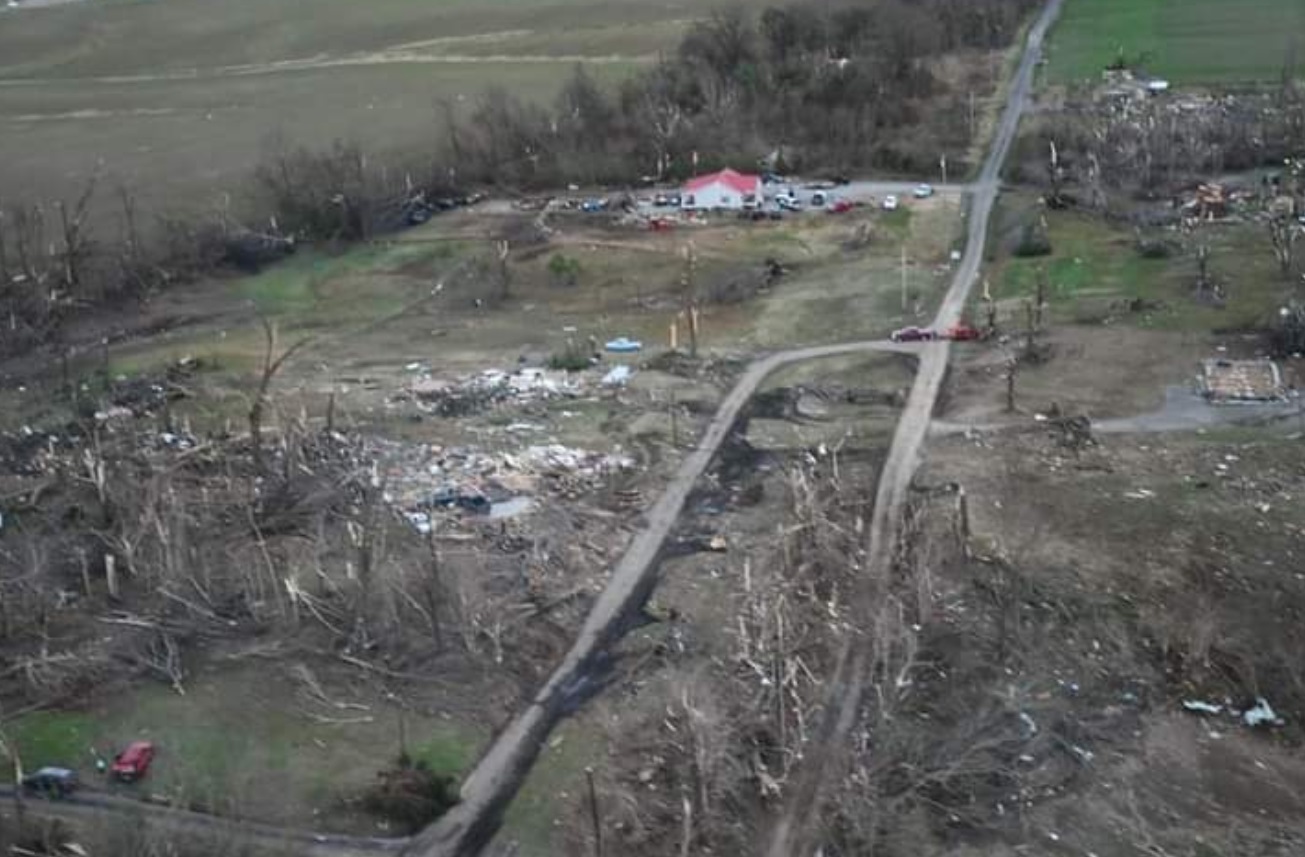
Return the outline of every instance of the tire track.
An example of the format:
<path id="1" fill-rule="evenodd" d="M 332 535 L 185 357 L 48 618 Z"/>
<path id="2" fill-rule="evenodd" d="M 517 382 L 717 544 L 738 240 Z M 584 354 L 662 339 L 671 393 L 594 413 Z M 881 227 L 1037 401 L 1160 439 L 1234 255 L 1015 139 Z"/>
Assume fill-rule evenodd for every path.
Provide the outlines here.
<path id="1" fill-rule="evenodd" d="M 769 857 L 797 857 L 813 849 L 806 840 L 814 818 L 818 817 L 818 800 L 827 772 L 840 769 L 836 762 L 857 716 L 865 688 L 868 652 L 854 634 L 846 638 L 830 682 L 820 727 L 809 743 L 811 750 L 799 770 L 797 782 L 763 852 Z M 914 475 L 948 363 L 951 343 L 944 341 L 926 344 L 907 406 L 899 420 L 885 465 L 881 471 L 868 538 L 866 580 L 885 574 L 890 567 L 905 497 Z M 1030 32 L 993 144 L 973 194 L 965 255 L 934 322 L 937 330 L 958 323 L 982 263 L 989 221 L 998 194 L 1000 173 L 1009 152 L 1025 108 L 1046 33 L 1060 11 L 1063 0 L 1049 0 Z"/>

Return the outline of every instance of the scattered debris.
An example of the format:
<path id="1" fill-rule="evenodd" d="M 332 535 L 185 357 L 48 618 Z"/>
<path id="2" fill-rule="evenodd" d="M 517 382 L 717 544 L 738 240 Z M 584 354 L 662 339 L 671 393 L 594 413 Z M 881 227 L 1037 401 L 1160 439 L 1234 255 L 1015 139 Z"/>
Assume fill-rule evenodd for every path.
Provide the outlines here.
<path id="1" fill-rule="evenodd" d="M 426 410 L 439 416 L 450 417 L 464 416 L 503 402 L 526 402 L 578 396 L 583 393 L 583 383 L 574 375 L 565 371 L 526 367 L 512 372 L 489 370 L 455 381 L 442 380 L 424 376 L 414 381 L 397 399 L 415 401 Z"/>
<path id="2" fill-rule="evenodd" d="M 1219 358 L 1203 361 L 1200 382 L 1201 391 L 1205 398 L 1214 403 L 1230 403 L 1280 401 L 1286 397 L 1281 371 L 1273 360 L 1234 360 Z"/>
<path id="3" fill-rule="evenodd" d="M 575 497 L 602 486 L 611 475 L 634 468 L 635 459 L 617 452 L 611 454 L 567 447 L 559 444 L 531 445 L 521 450 L 492 452 L 464 447 L 446 449 L 438 446 L 372 439 L 366 453 L 378 462 L 387 502 L 401 512 L 417 532 L 428 534 L 434 525 L 432 515 L 441 511 L 460 513 L 496 520 L 524 514 L 534 507 L 533 497 L 545 492 Z"/>
<path id="4" fill-rule="evenodd" d="M 1184 709 L 1190 712 L 1215 716 L 1219 715 L 1224 711 L 1223 706 L 1199 700 L 1185 700 L 1182 704 Z"/>
<path id="5" fill-rule="evenodd" d="M 616 365 L 603 377 L 602 382 L 603 386 L 612 387 L 620 387 L 625 385 L 633 375 L 633 370 L 628 365 Z"/>
<path id="6" fill-rule="evenodd" d="M 1241 716 L 1242 720 L 1246 726 L 1253 728 L 1263 725 L 1278 726 L 1284 725 L 1285 721 L 1277 715 L 1265 698 L 1259 697 L 1256 702 L 1255 706 L 1245 711 Z"/>

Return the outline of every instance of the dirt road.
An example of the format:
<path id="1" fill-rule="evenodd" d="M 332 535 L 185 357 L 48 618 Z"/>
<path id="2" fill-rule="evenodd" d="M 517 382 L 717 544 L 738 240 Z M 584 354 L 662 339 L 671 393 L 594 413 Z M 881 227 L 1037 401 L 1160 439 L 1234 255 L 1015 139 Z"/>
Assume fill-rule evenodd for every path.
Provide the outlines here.
<path id="1" fill-rule="evenodd" d="M 78 825 L 96 825 L 108 819 L 126 819 L 145 833 L 177 838 L 211 840 L 227 846 L 242 846 L 232 850 L 253 855 L 302 855 L 306 857 L 375 857 L 379 855 L 399 853 L 407 843 L 407 839 L 387 839 L 319 834 L 230 819 L 146 803 L 133 799 L 92 792 L 80 792 L 67 799 L 54 801 L 29 797 L 24 802 L 26 812 L 31 816 L 66 821 L 76 830 Z M 0 785 L 0 826 L 15 816 L 14 789 Z"/>
<path id="2" fill-rule="evenodd" d="M 89 813 L 134 812 L 182 832 L 227 832 L 257 846 L 310 854 L 390 853 L 397 848 L 410 857 L 467 857 L 477 853 L 498 829 L 502 817 L 555 725 L 586 697 L 598 660 L 629 628 L 655 584 L 658 556 L 692 489 L 714 457 L 742 409 L 764 379 L 784 366 L 809 360 L 856 353 L 887 351 L 920 354 L 920 366 L 910 399 L 900 421 L 880 480 L 870 538 L 871 569 L 884 566 L 891 551 L 903 497 L 910 483 L 950 354 L 946 343 L 902 345 L 876 340 L 779 352 L 752 363 L 720 407 L 695 451 L 686 458 L 666 489 L 646 515 L 646 525 L 629 545 L 567 655 L 536 695 L 497 738 L 463 785 L 460 804 L 411 841 L 358 840 L 321 837 L 141 805 L 128 808 L 76 803 L 51 812 Z M 1018 127 L 1045 32 L 1059 10 L 1062 0 L 1051 0 L 1032 31 L 990 154 L 973 194 L 967 250 L 936 320 L 940 327 L 957 322 L 980 266 L 988 220 L 998 192 L 998 175 Z M 826 723 L 776 830 L 768 853 L 775 857 L 799 855 L 798 838 L 818 794 L 824 766 L 820 753 L 835 750 L 850 727 L 862 692 L 861 651 L 850 639 L 832 683 Z"/>
<path id="3" fill-rule="evenodd" d="M 787 803 L 772 832 L 766 854 L 770 857 L 798 857 L 812 850 L 805 837 L 815 816 L 822 783 L 842 749 L 861 703 L 866 675 L 866 649 L 855 636 L 847 637 L 826 696 L 825 713 L 818 732 L 809 740 L 810 751 L 797 775 Z M 890 566 L 905 496 L 913 477 L 947 367 L 951 343 L 944 341 L 925 345 L 912 391 L 898 425 L 879 480 L 869 534 L 866 574 L 868 581 L 886 573 Z M 1045 35 L 1059 13 L 1063 0 L 1050 0 L 1031 30 L 991 149 L 971 198 L 966 252 L 936 317 L 934 329 L 942 329 L 959 321 L 982 263 L 989 221 L 999 190 L 1000 174 L 1026 108 Z"/>
<path id="4" fill-rule="evenodd" d="M 556 724 L 585 697 L 597 658 L 603 655 L 629 628 L 656 583 L 657 560 L 664 542 L 677 522 L 687 498 L 760 383 L 777 370 L 790 364 L 826 357 L 877 351 L 918 353 L 919 345 L 871 341 L 807 348 L 774 354 L 752 363 L 722 403 L 696 449 L 686 458 L 665 490 L 646 515 L 646 525 L 630 543 L 567 655 L 528 705 L 497 738 L 461 788 L 461 803 L 415 839 L 406 854 L 424 857 L 457 857 L 474 854 L 497 832 L 502 816 Z"/>

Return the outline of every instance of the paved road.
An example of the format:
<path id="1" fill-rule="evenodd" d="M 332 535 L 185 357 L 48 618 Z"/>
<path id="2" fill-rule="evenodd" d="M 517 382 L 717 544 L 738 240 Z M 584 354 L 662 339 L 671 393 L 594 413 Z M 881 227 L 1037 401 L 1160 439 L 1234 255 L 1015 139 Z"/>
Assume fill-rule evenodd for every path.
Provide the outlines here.
<path id="1" fill-rule="evenodd" d="M 848 637 L 840 654 L 829 689 L 819 730 L 809 741 L 810 751 L 796 775 L 787 803 L 775 825 L 765 852 L 770 857 L 798 857 L 813 850 L 807 838 L 813 820 L 818 817 L 818 797 L 829 770 L 840 770 L 837 760 L 844 751 L 846 737 L 856 720 L 867 678 L 867 647 L 853 635 Z M 906 493 L 914 475 L 948 363 L 950 344 L 946 341 L 926 344 L 908 403 L 898 423 L 888 457 L 881 472 L 869 534 L 869 545 L 865 568 L 868 582 L 888 574 Z M 1050 0 L 1033 26 L 988 157 L 972 195 L 966 252 L 935 320 L 935 329 L 942 329 L 959 321 L 982 263 L 989 219 L 999 191 L 1000 173 L 1014 139 L 1027 102 L 1046 33 L 1060 11 L 1063 0 Z"/>
<path id="2" fill-rule="evenodd" d="M 98 822 L 105 819 L 125 819 L 159 834 L 198 838 L 210 837 L 226 844 L 245 844 L 258 853 L 278 856 L 290 853 L 307 857 L 375 857 L 379 855 L 399 853 L 407 843 L 407 839 L 388 839 L 318 834 L 251 822 L 245 822 L 151 804 L 128 798 L 87 791 L 82 791 L 65 800 L 53 801 L 28 797 L 24 803 L 28 813 L 35 816 L 65 820 L 72 824 Z M 14 815 L 14 789 L 0 785 L 0 824 Z"/>

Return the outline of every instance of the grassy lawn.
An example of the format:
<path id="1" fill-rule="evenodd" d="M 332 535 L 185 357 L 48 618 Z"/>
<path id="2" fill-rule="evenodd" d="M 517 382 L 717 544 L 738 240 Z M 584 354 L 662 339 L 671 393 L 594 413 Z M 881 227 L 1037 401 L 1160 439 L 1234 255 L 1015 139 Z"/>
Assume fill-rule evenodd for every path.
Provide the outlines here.
<path id="1" fill-rule="evenodd" d="M 1049 47 L 1050 79 L 1060 83 L 1099 78 L 1102 69 L 1122 52 L 1129 60 L 1139 60 L 1148 71 L 1182 84 L 1217 84 L 1262 82 L 1277 79 L 1293 43 L 1305 32 L 1305 4 L 1297 0 L 1068 0 Z"/>
<path id="2" fill-rule="evenodd" d="M 1162 330 L 1185 331 L 1237 330 L 1266 326 L 1286 297 L 1286 286 L 1270 253 L 1268 239 L 1263 229 L 1251 224 L 1230 224 L 1203 227 L 1211 248 L 1210 271 L 1214 280 L 1225 285 L 1228 303 L 1221 308 L 1199 303 L 1191 295 L 1197 268 L 1191 254 L 1182 250 L 1165 259 L 1146 259 L 1137 252 L 1133 234 L 1089 215 L 1070 212 L 1048 212 L 1048 230 L 1054 252 L 1045 258 L 1001 258 L 989 274 L 993 295 L 1009 314 L 1017 312 L 1022 301 L 1034 297 L 1039 269 L 1045 269 L 1053 318 L 1097 324 L 1108 317 L 1115 322 Z M 1129 312 L 1119 304 L 1136 299 L 1156 304 L 1144 312 Z"/>
<path id="3" fill-rule="evenodd" d="M 77 769 L 88 786 L 162 795 L 182 805 L 194 805 L 265 821 L 326 827 L 342 799 L 358 794 L 399 752 L 399 711 L 368 699 L 365 709 L 329 712 L 334 724 L 310 718 L 313 704 L 300 697 L 289 677 L 269 676 L 266 667 L 206 672 L 189 683 L 184 697 L 157 683 L 136 687 L 87 712 L 34 712 L 5 726 L 20 751 L 27 771 L 43 765 L 64 765 Z M 403 714 L 411 754 L 441 773 L 459 777 L 472 763 L 485 736 L 479 725 L 410 713 Z M 123 787 L 100 779 L 95 773 L 95 758 L 110 758 L 117 749 L 138 738 L 155 741 L 159 753 L 147 779 L 139 787 Z M 285 693 L 264 694 L 269 678 L 288 689 Z"/>
<path id="4" fill-rule="evenodd" d="M 581 723 L 573 719 L 560 723 L 529 774 L 517 796 L 510 804 L 497 842 L 516 842 L 521 857 L 548 857 L 564 852 L 567 842 L 560 832 L 559 814 L 572 809 L 586 788 L 585 767 L 600 766 L 603 762 L 599 744 L 584 734 Z"/>

